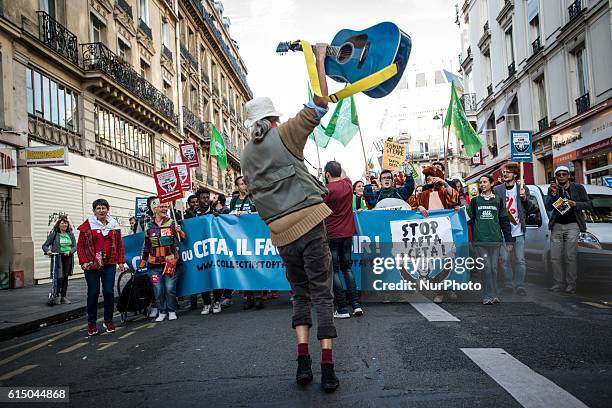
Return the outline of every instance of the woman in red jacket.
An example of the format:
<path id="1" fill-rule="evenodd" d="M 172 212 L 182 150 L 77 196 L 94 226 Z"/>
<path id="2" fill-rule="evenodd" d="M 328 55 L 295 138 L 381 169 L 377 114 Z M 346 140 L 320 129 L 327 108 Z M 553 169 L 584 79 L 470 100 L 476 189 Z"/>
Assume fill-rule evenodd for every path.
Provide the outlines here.
<path id="1" fill-rule="evenodd" d="M 87 284 L 87 299 L 88 333 L 91 337 L 99 332 L 96 323 L 99 292 L 101 281 L 104 300 L 104 321 L 103 325 L 107 332 L 113 333 L 115 329 L 112 320 L 114 305 L 114 284 L 116 271 L 122 272 L 127 268 L 122 241 L 120 227 L 116 220 L 108 214 L 110 207 L 108 202 L 103 199 L 96 199 L 92 205 L 94 214 L 86 219 L 82 225 L 78 227 L 79 233 L 77 245 L 77 250 L 80 266 L 84 270 Z"/>

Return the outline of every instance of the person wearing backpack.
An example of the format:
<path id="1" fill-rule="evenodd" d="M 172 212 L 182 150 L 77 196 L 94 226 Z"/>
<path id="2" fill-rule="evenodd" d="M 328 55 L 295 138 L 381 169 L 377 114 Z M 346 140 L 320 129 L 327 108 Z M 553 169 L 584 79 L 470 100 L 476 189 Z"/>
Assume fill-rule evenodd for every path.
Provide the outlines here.
<path id="1" fill-rule="evenodd" d="M 71 302 L 66 296 L 69 276 L 72 275 L 74 267 L 74 254 L 77 249 L 77 242 L 73 233 L 72 228 L 66 216 L 62 214 L 57 221 L 42 247 L 43 252 L 50 257 L 54 258 L 51 263 L 53 269 L 50 275 L 58 277 L 52 281 L 54 286 L 52 292 L 55 296 L 49 299 L 49 305 L 70 304 Z"/>
<path id="2" fill-rule="evenodd" d="M 483 266 L 481 270 L 483 285 L 483 304 L 488 305 L 500 302 L 497 285 L 497 268 L 501 246 L 505 243 L 506 249 L 510 254 L 513 249 L 514 238 L 511 233 L 511 228 L 507 210 L 505 203 L 499 195 L 492 193 L 493 179 L 492 175 L 482 175 L 479 180 L 480 195 L 473 198 L 468 209 L 468 213 L 472 227 L 473 243 L 475 251 Z"/>

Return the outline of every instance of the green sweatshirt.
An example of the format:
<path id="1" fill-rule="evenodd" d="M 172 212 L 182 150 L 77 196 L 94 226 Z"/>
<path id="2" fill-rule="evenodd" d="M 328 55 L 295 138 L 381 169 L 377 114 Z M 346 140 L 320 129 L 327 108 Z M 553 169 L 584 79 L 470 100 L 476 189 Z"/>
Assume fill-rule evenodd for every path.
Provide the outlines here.
<path id="1" fill-rule="evenodd" d="M 470 206 L 468 208 L 468 213 L 471 220 L 473 241 L 475 245 L 490 246 L 499 246 L 504 240 L 507 242 L 515 242 L 511 234 L 511 228 L 506 207 L 499 196 L 492 195 L 488 200 L 480 195 L 471 200 Z"/>

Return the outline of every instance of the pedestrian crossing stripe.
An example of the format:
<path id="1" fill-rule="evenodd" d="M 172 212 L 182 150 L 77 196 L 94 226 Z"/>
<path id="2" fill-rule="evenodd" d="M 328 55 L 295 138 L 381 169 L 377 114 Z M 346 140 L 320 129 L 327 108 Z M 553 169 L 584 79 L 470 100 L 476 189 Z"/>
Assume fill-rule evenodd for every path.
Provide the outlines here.
<path id="1" fill-rule="evenodd" d="M 109 348 L 118 343 L 119 342 L 104 342 L 106 343 L 101 343 L 98 345 L 102 346 L 97 349 L 99 351 L 105 350 Z"/>
<path id="2" fill-rule="evenodd" d="M 80 342 L 66 348 L 58 352 L 57 354 L 64 354 L 69 353 L 78 349 L 88 344 L 88 342 Z"/>
<path id="3" fill-rule="evenodd" d="M 612 308 L 612 307 L 601 304 L 594 302 L 581 302 L 584 304 L 594 307 L 602 309 L 608 309 Z"/>
<path id="4" fill-rule="evenodd" d="M 25 372 L 37 367 L 39 366 L 37 365 L 27 365 L 20 368 L 0 376 L 0 381 L 5 381 Z"/>

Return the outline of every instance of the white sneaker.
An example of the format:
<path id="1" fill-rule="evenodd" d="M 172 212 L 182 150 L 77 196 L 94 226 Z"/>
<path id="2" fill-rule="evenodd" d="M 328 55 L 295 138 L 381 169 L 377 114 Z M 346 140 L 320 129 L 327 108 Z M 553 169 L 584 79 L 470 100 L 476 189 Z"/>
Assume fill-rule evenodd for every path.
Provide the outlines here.
<path id="1" fill-rule="evenodd" d="M 204 306 L 201 312 L 202 315 L 208 315 L 210 313 L 211 309 L 211 305 L 204 305 Z"/>
<path id="2" fill-rule="evenodd" d="M 155 320 L 155 322 L 161 322 L 166 319 L 166 314 L 162 313 L 160 313 L 158 317 Z"/>
<path id="3" fill-rule="evenodd" d="M 151 310 L 148 317 L 150 318 L 154 318 L 157 317 L 158 313 L 158 309 L 156 308 L 151 308 Z"/>
<path id="4" fill-rule="evenodd" d="M 213 308 L 213 314 L 220 313 L 221 311 L 221 306 L 220 302 L 215 302 Z"/>
<path id="5" fill-rule="evenodd" d="M 351 317 L 349 313 L 348 312 L 344 312 L 340 313 L 337 311 L 335 311 L 334 314 L 334 318 L 345 319 L 347 319 Z"/>
<path id="6" fill-rule="evenodd" d="M 176 320 L 177 318 L 177 316 L 175 312 L 169 312 L 169 316 L 168 320 Z"/>

